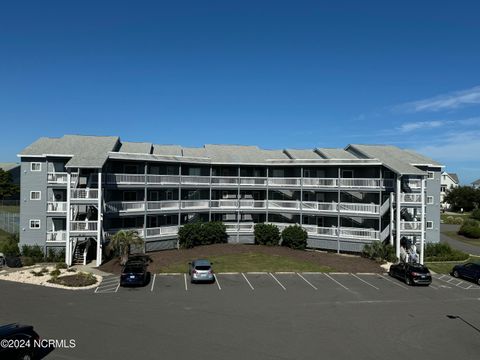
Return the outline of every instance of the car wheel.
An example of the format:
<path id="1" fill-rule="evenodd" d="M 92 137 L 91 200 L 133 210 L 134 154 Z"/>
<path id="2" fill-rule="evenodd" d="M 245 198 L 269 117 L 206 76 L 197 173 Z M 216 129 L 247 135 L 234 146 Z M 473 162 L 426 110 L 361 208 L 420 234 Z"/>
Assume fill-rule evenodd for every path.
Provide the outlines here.
<path id="1" fill-rule="evenodd" d="M 407 276 L 405 278 L 405 283 L 410 286 L 412 285 L 412 283 L 411 279 Z"/>
<path id="2" fill-rule="evenodd" d="M 453 272 L 453 276 L 456 278 L 460 277 L 459 276 L 459 274 L 457 270 L 454 270 Z"/>
<path id="3" fill-rule="evenodd" d="M 478 278 L 477 279 L 477 284 L 480 285 L 480 277 Z"/>

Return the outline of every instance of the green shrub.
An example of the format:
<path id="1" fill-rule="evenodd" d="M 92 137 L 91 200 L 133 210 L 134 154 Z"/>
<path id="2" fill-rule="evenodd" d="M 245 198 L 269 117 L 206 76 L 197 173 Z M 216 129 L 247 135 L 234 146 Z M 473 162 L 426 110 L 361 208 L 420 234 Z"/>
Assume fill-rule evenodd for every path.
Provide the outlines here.
<path id="1" fill-rule="evenodd" d="M 56 270 L 52 270 L 50 273 L 50 276 L 55 277 L 55 278 L 59 276 L 61 273 L 62 272 L 58 269 L 54 269 Z"/>
<path id="2" fill-rule="evenodd" d="M 56 269 L 58 270 L 63 269 L 67 269 L 68 267 L 66 263 L 57 263 L 55 266 Z"/>
<path id="3" fill-rule="evenodd" d="M 54 263 L 60 262 L 64 262 L 65 260 L 65 249 L 61 249 L 49 248 L 47 252 L 46 261 L 49 262 L 56 262 Z"/>
<path id="4" fill-rule="evenodd" d="M 38 245 L 23 245 L 22 248 L 22 255 L 27 257 L 31 257 L 35 262 L 42 262 L 44 259 L 44 254 L 42 248 Z"/>
<path id="5" fill-rule="evenodd" d="M 379 241 L 375 241 L 365 245 L 363 249 L 362 254 L 366 258 L 380 262 L 386 261 L 390 262 L 394 262 L 398 259 L 395 254 L 395 250 L 393 246 Z"/>
<path id="6" fill-rule="evenodd" d="M 178 234 L 180 247 L 185 248 L 191 248 L 200 245 L 206 245 L 218 243 L 227 243 L 228 237 L 225 224 L 221 222 L 214 222 L 204 223 L 196 222 L 194 223 L 186 224 L 180 228 Z"/>
<path id="7" fill-rule="evenodd" d="M 461 261 L 465 260 L 469 258 L 469 254 L 463 252 L 459 250 L 453 249 L 449 244 L 445 243 L 427 243 L 425 249 L 425 261 Z"/>
<path id="8" fill-rule="evenodd" d="M 301 227 L 296 225 L 286 227 L 283 231 L 281 235 L 282 239 L 282 246 L 291 247 L 289 248 L 304 250 L 307 246 L 307 241 L 308 235 L 306 231 Z"/>
<path id="9" fill-rule="evenodd" d="M 473 219 L 480 220 L 480 208 L 475 210 L 471 213 L 471 216 Z"/>
<path id="10" fill-rule="evenodd" d="M 36 262 L 31 257 L 27 257 L 23 256 L 21 259 L 23 267 L 24 266 L 30 266 L 35 265 Z"/>
<path id="11" fill-rule="evenodd" d="M 267 245 L 278 245 L 280 240 L 280 233 L 278 227 L 272 224 L 265 224 L 259 223 L 254 226 L 254 230 L 255 242 L 256 244 Z"/>
<path id="12" fill-rule="evenodd" d="M 4 240 L 0 241 L 0 252 L 2 252 L 5 256 L 10 257 L 20 256 L 20 251 L 18 245 L 19 239 L 17 234 L 13 234 L 13 235 L 8 236 L 8 238 Z"/>
<path id="13" fill-rule="evenodd" d="M 462 235 L 469 238 L 473 238 L 476 239 L 480 238 L 480 228 L 479 223 L 475 220 L 471 219 L 467 219 L 461 227 L 458 232 L 459 235 Z"/>
<path id="14" fill-rule="evenodd" d="M 453 224 L 462 225 L 464 223 L 464 219 L 461 217 L 454 217 L 453 222 Z"/>

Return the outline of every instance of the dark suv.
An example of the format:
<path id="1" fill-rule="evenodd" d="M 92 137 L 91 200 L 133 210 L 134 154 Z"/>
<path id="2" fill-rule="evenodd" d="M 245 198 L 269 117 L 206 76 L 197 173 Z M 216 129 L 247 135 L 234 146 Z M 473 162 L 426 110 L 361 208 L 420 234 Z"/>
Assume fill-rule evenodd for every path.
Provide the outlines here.
<path id="1" fill-rule="evenodd" d="M 147 273 L 148 262 L 141 259 L 129 259 L 122 269 L 120 280 L 120 286 L 145 286 L 148 282 L 148 271 Z"/>
<path id="2" fill-rule="evenodd" d="M 431 284 L 432 278 L 429 269 L 425 266 L 418 263 L 407 263 L 402 262 L 390 266 L 389 275 L 395 277 L 404 281 L 408 285 L 425 285 L 427 286 Z"/>
<path id="3" fill-rule="evenodd" d="M 39 335 L 34 331 L 33 326 L 27 325 L 22 325 L 15 323 L 4 325 L 5 326 L 0 326 L 0 341 L 2 341 L 2 345 L 0 348 L 0 359 L 11 359 L 13 360 L 18 359 L 27 360 L 36 358 L 34 341 L 39 341 Z M 4 340 L 7 340 L 6 346 L 3 345 Z"/>

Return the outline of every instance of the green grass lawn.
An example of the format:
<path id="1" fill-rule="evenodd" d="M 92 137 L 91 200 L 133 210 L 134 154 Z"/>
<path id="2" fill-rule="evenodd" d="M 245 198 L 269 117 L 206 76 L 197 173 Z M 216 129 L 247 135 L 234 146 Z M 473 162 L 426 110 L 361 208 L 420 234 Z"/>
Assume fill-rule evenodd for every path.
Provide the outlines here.
<path id="1" fill-rule="evenodd" d="M 480 239 L 473 239 L 467 238 L 461 235 L 457 234 L 457 232 L 453 231 L 447 231 L 442 233 L 452 238 L 470 245 L 477 246 L 479 246 L 480 248 Z"/>
<path id="2" fill-rule="evenodd" d="M 440 274 L 449 274 L 454 266 L 458 264 L 461 264 L 469 262 L 475 262 L 480 263 L 480 257 L 475 256 L 471 256 L 470 258 L 464 261 L 452 262 L 425 262 L 425 264 L 430 270 Z"/>
<path id="3" fill-rule="evenodd" d="M 208 257 L 213 264 L 214 272 L 272 272 L 291 271 L 302 272 L 306 271 L 323 272 L 329 272 L 334 271 L 334 269 L 305 261 L 296 260 L 284 256 L 263 254 L 259 253 L 243 253 L 239 254 L 233 254 Z M 181 262 L 162 267 L 160 272 L 168 272 L 181 273 L 188 271 L 185 262 Z"/>

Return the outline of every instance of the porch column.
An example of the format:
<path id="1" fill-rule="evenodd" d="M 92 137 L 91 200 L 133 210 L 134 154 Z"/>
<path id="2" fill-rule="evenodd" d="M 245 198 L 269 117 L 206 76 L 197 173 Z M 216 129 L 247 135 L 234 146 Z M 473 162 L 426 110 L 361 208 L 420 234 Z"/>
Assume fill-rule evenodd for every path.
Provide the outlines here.
<path id="1" fill-rule="evenodd" d="M 421 230 L 420 251 L 420 263 L 423 264 L 424 262 L 425 230 L 425 183 L 426 179 L 422 178 L 421 183 Z"/>
<path id="2" fill-rule="evenodd" d="M 401 200 L 401 176 L 397 176 L 396 187 L 396 192 L 397 190 L 396 197 L 396 254 L 397 258 L 400 258 L 400 224 L 401 218 L 400 220 Z"/>
<path id="3" fill-rule="evenodd" d="M 97 206 L 98 210 L 97 227 L 97 240 L 96 263 L 96 267 L 100 266 L 102 262 L 102 223 L 103 217 L 102 200 L 103 196 L 102 191 L 102 181 L 101 170 L 99 170 L 98 175 L 98 193 Z"/>
<path id="4" fill-rule="evenodd" d="M 65 254 L 65 263 L 69 266 L 71 266 L 72 262 L 71 246 L 70 233 L 71 211 L 71 203 L 70 205 L 71 199 L 71 174 L 69 168 L 67 171 L 67 192 L 66 205 L 67 209 L 66 216 L 66 231 Z"/>

